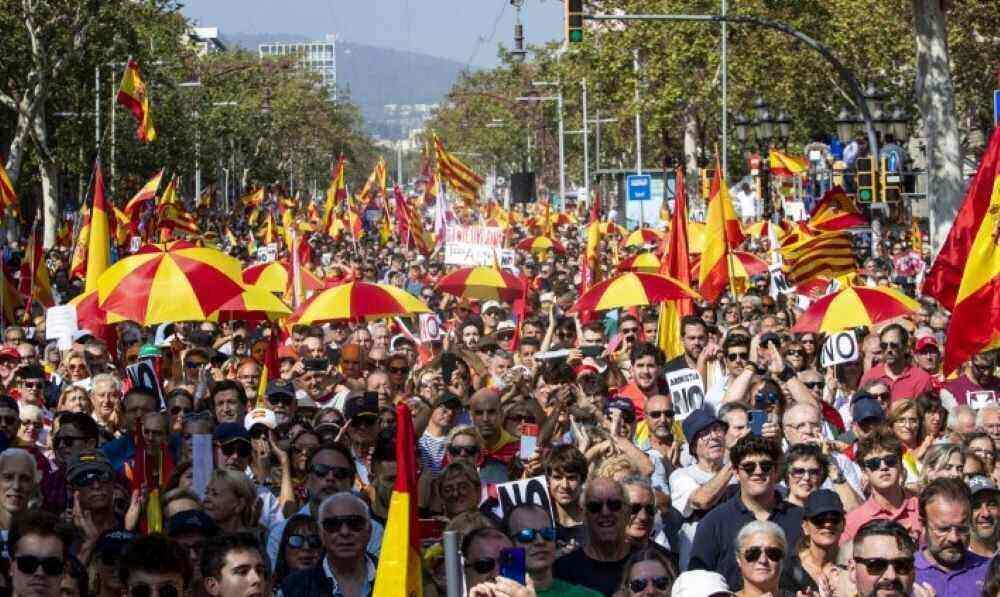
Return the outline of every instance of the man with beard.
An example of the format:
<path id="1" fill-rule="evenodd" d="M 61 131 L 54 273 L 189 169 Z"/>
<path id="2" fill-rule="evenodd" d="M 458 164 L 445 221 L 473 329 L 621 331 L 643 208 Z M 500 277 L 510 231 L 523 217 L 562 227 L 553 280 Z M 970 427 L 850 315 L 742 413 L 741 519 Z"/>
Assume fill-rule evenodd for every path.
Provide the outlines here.
<path id="1" fill-rule="evenodd" d="M 990 559 L 968 551 L 971 529 L 971 495 L 968 486 L 960 480 L 952 478 L 940 478 L 931 482 L 921 493 L 919 499 L 919 510 L 925 533 L 926 547 L 915 556 L 916 581 L 930 585 L 939 596 L 953 595 L 976 595 L 982 592 L 984 580 L 989 567 Z"/>
<path id="2" fill-rule="evenodd" d="M 674 471 L 669 478 L 671 504 L 681 516 L 683 521 L 678 536 L 677 548 L 681 570 L 686 570 L 699 521 L 716 505 L 726 492 L 734 475 L 732 464 L 725 462 L 725 446 L 726 424 L 704 410 L 698 410 L 690 414 L 683 422 L 684 437 L 688 438 L 690 450 L 697 460 L 694 464 Z"/>
<path id="3" fill-rule="evenodd" d="M 275 415 L 277 424 L 283 424 L 296 415 L 297 409 L 296 391 L 293 382 L 278 378 L 280 379 L 273 379 L 267 383 L 265 392 L 266 408 L 271 410 Z"/>
<path id="4" fill-rule="evenodd" d="M 485 460 L 480 469 L 482 483 L 499 483 L 507 481 L 507 466 L 519 449 L 519 440 L 503 429 L 501 422 L 500 397 L 495 390 L 484 388 L 473 394 L 469 401 L 469 409 L 473 424 L 484 440 L 483 455 Z"/>
<path id="5" fill-rule="evenodd" d="M 619 589 L 625 565 L 631 549 L 626 539 L 626 528 L 630 511 L 626 493 L 618 482 L 608 478 L 595 478 L 587 484 L 584 499 L 588 542 L 585 546 L 558 559 L 554 566 L 554 576 L 564 581 L 592 589 L 609 597 Z"/>
<path id="6" fill-rule="evenodd" d="M 739 479 L 739 494 L 711 509 L 697 527 L 691 551 L 689 569 L 715 570 L 723 574 L 732 589 L 741 587 L 743 582 L 741 571 L 736 560 L 736 537 L 742 527 L 755 520 L 768 520 L 778 525 L 784 531 L 788 545 L 796 545 L 801 534 L 802 509 L 787 502 L 775 488 L 781 472 L 779 466 L 783 453 L 778 442 L 753 435 L 749 435 L 739 440 L 730 452 L 730 459 Z M 723 441 L 720 433 L 717 441 Z"/>
<path id="7" fill-rule="evenodd" d="M 704 361 L 700 358 L 709 343 L 707 325 L 700 317 L 689 315 L 681 318 L 681 339 L 684 349 L 684 353 L 667 362 L 664 367 L 664 371 L 668 373 L 688 368 L 698 371 L 703 377 L 704 383 Z M 717 348 L 711 348 L 709 352 L 714 353 Z"/>
<path id="8" fill-rule="evenodd" d="M 885 380 L 890 389 L 890 398 L 892 402 L 906 398 L 915 398 L 922 393 L 933 389 L 932 377 L 928 373 L 910 362 L 909 335 L 905 328 L 898 324 L 891 324 L 882 330 L 879 336 L 883 362 L 874 366 L 864 374 L 861 380 L 862 385 L 872 380 Z"/>
<path id="9" fill-rule="evenodd" d="M 848 566 L 859 597 L 931 597 L 935 597 L 934 589 L 924 584 L 914 584 L 914 553 L 916 549 L 915 543 L 906 529 L 897 522 L 884 520 L 872 520 L 859 529 L 853 541 L 853 555 Z"/>
<path id="10" fill-rule="evenodd" d="M 981 475 L 976 475 L 967 480 L 971 495 L 972 519 L 972 535 L 969 550 L 974 553 L 991 559 L 997 553 L 1000 516 L 1000 491 L 988 477 Z"/>
<path id="11" fill-rule="evenodd" d="M 618 394 L 627 398 L 632 402 L 636 412 L 636 420 L 641 422 L 644 418 L 644 404 L 649 397 L 663 393 L 666 388 L 661 388 L 664 359 L 662 351 L 651 343 L 645 342 L 636 345 L 631 354 L 631 367 L 632 381 L 620 389 Z"/>

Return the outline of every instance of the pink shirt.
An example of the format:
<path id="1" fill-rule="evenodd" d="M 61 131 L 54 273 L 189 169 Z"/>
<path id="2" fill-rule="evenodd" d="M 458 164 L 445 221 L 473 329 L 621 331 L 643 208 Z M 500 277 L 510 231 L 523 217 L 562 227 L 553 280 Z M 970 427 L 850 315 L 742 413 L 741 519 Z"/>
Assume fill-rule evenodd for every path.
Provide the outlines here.
<path id="1" fill-rule="evenodd" d="M 918 503 L 918 496 L 913 496 L 906 499 L 898 510 L 894 510 L 883 507 L 872 496 L 860 506 L 846 514 L 845 530 L 841 536 L 840 545 L 844 545 L 852 540 L 862 525 L 872 520 L 877 519 L 897 521 L 905 527 L 916 540 L 920 538 L 922 531 L 922 526 L 919 518 Z"/>
<path id="2" fill-rule="evenodd" d="M 901 399 L 915 399 L 920 393 L 933 390 L 933 380 L 929 373 L 912 364 L 907 366 L 899 377 L 892 379 L 886 370 L 886 365 L 882 363 L 873 367 L 861 377 L 860 386 L 872 380 L 884 381 L 890 388 L 891 403 Z"/>

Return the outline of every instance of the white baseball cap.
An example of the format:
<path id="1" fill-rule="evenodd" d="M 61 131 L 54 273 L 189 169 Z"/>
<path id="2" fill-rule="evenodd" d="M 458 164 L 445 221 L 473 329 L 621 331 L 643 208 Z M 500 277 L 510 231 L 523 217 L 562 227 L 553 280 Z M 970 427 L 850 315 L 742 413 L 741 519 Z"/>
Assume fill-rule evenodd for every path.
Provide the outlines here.
<path id="1" fill-rule="evenodd" d="M 245 417 L 245 428 L 249 431 L 254 425 L 261 424 L 272 430 L 276 428 L 277 424 L 276 414 L 271 409 L 257 408 L 247 413 Z"/>
<path id="2" fill-rule="evenodd" d="M 725 579 L 720 573 L 706 570 L 692 570 L 680 574 L 672 585 L 671 597 L 716 597 L 721 595 L 730 596 L 735 594 L 730 591 Z"/>

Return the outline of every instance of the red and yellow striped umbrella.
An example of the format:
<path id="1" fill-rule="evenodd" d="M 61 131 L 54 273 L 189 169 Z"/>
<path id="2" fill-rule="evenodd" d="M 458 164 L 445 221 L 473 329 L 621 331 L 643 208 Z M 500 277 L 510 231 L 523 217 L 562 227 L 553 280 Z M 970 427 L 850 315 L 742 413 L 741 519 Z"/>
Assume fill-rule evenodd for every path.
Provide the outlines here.
<path id="1" fill-rule="evenodd" d="M 617 269 L 622 272 L 627 272 L 631 271 L 636 272 L 651 273 L 655 273 L 659 271 L 661 264 L 660 259 L 653 253 L 647 252 L 643 252 L 630 257 L 624 260 L 618 265 Z"/>
<path id="2" fill-rule="evenodd" d="M 871 326 L 915 312 L 919 309 L 919 304 L 901 292 L 885 287 L 872 288 L 861 286 L 852 286 L 820 298 L 805 311 L 792 329 L 793 332 L 837 332 L 861 326 Z"/>
<path id="3" fill-rule="evenodd" d="M 262 288 L 270 292 L 281 294 L 292 288 L 291 264 L 284 260 L 252 265 L 243 270 L 243 280 L 246 284 Z M 303 291 L 324 289 L 326 286 L 323 281 L 304 268 L 300 268 Z"/>
<path id="4" fill-rule="evenodd" d="M 747 279 L 756 275 L 768 273 L 768 264 L 763 260 L 750 253 L 741 251 L 734 251 L 732 263 L 733 273 L 734 277 Z M 700 263 L 700 256 L 693 258 L 691 266 L 692 272 L 692 276 L 697 276 L 699 271 Z"/>
<path id="5" fill-rule="evenodd" d="M 598 283 L 581 296 L 575 305 L 571 308 L 571 312 L 596 311 L 637 306 L 655 305 L 664 301 L 686 298 L 701 300 L 700 296 L 692 289 L 674 278 L 659 274 L 629 272 Z"/>
<path id="6" fill-rule="evenodd" d="M 547 236 L 532 236 L 521 241 L 517 244 L 517 248 L 523 250 L 530 251 L 534 253 L 543 253 L 552 250 L 560 254 L 566 253 L 565 247 L 557 241 Z"/>
<path id="7" fill-rule="evenodd" d="M 264 288 L 255 286 L 246 286 L 245 290 L 222 305 L 210 318 L 214 321 L 228 321 L 232 320 L 249 321 L 261 321 L 265 320 L 276 321 L 291 314 L 292 310 L 272 292 Z"/>
<path id="8" fill-rule="evenodd" d="M 634 246 L 641 246 L 649 244 L 658 244 L 662 238 L 662 233 L 649 228 L 639 228 L 629 234 L 620 242 L 623 247 Z"/>
<path id="9" fill-rule="evenodd" d="M 239 260 L 213 249 L 192 247 L 166 251 L 151 249 L 118 261 L 102 274 L 98 280 L 99 307 L 110 313 L 116 314 L 143 325 L 177 321 L 204 321 L 223 304 L 243 291 L 242 278 Z"/>
<path id="10" fill-rule="evenodd" d="M 430 312 L 429 308 L 417 298 L 401 289 L 390 285 L 361 282 L 350 282 L 332 287 L 317 294 L 302 304 L 292 315 L 290 321 L 294 323 L 312 324 L 332 321 L 373 319 L 401 315 Z"/>
<path id="11" fill-rule="evenodd" d="M 82 329 L 88 329 L 95 331 L 99 327 L 121 322 L 126 321 L 128 319 L 106 311 L 99 306 L 98 293 L 97 288 L 90 291 L 79 294 L 68 302 L 76 306 L 77 320 L 78 326 Z"/>
<path id="12" fill-rule="evenodd" d="M 783 220 L 776 226 L 769 220 L 762 220 L 764 221 L 755 222 L 749 225 L 746 229 L 747 234 L 754 237 L 765 239 L 769 237 L 771 227 L 774 226 L 777 240 L 781 241 L 787 235 L 791 229 L 791 224 L 787 220 Z"/>
<path id="13" fill-rule="evenodd" d="M 508 271 L 487 266 L 461 268 L 442 277 L 437 283 L 436 288 L 441 291 L 461 298 L 485 300 L 513 301 L 523 293 L 523 285 L 519 279 Z"/>

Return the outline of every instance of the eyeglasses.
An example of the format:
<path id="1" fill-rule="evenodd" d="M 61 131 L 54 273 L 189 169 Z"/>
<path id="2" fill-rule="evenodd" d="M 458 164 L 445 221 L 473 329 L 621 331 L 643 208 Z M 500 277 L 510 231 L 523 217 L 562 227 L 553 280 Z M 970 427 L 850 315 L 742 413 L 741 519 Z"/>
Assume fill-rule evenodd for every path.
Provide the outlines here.
<path id="1" fill-rule="evenodd" d="M 864 467 L 870 471 L 880 470 L 883 464 L 888 468 L 894 468 L 899 465 L 900 460 L 898 456 L 894 455 L 887 455 L 883 457 L 874 457 L 863 460 Z"/>
<path id="2" fill-rule="evenodd" d="M 497 561 L 495 558 L 482 558 L 466 564 L 466 567 L 472 568 L 477 574 L 486 574 L 496 569 Z"/>
<path id="3" fill-rule="evenodd" d="M 325 477 L 332 473 L 335 479 L 342 480 L 353 478 L 354 474 L 350 468 L 338 466 L 328 465 L 320 463 L 313 463 L 310 468 L 310 470 L 316 477 Z"/>
<path id="4" fill-rule="evenodd" d="M 645 590 L 650 583 L 658 590 L 665 591 L 670 583 L 669 578 L 665 576 L 657 576 L 659 577 L 641 578 L 632 579 L 629 583 L 630 590 L 634 593 L 639 593 Z"/>
<path id="5" fill-rule="evenodd" d="M 534 415 L 528 414 L 512 413 L 505 416 L 505 421 L 511 422 L 522 423 L 526 423 L 533 424 L 537 421 Z"/>
<path id="6" fill-rule="evenodd" d="M 902 348 L 902 344 L 894 342 L 880 342 L 880 347 L 883 351 L 891 349 L 898 350 Z"/>
<path id="7" fill-rule="evenodd" d="M 744 352 L 730 352 L 726 354 L 726 357 L 729 362 L 735 362 L 739 360 L 746 361 L 749 356 L 749 352 Z"/>
<path id="8" fill-rule="evenodd" d="M 463 446 L 453 445 L 448 447 L 448 453 L 452 456 L 458 457 L 459 456 L 477 456 L 481 449 L 477 446 Z"/>
<path id="9" fill-rule="evenodd" d="M 27 575 L 33 575 L 40 567 L 45 575 L 50 576 L 54 576 L 63 574 L 65 567 L 65 562 L 60 558 L 52 556 L 42 558 L 35 556 L 18 556 L 15 560 L 17 566 L 20 572 Z"/>
<path id="10" fill-rule="evenodd" d="M 196 369 L 201 367 L 207 363 L 203 362 L 190 360 L 184 361 L 184 367 L 187 369 Z"/>
<path id="11" fill-rule="evenodd" d="M 652 504 L 643 504 L 635 503 L 630 505 L 631 515 L 636 517 L 640 512 L 644 511 L 647 515 L 651 517 L 655 516 L 656 512 L 656 507 Z"/>
<path id="12" fill-rule="evenodd" d="M 822 469 L 818 468 L 792 467 L 789 472 L 792 477 L 799 478 L 807 476 L 818 478 L 822 476 Z"/>
<path id="13" fill-rule="evenodd" d="M 21 426 L 34 428 L 38 429 L 42 428 L 45 424 L 41 421 L 27 420 L 20 420 Z"/>
<path id="14" fill-rule="evenodd" d="M 536 537 L 540 537 L 546 541 L 555 541 L 557 534 L 555 527 L 545 527 L 540 529 L 530 528 L 525 528 L 516 533 L 513 538 L 516 542 L 523 543 L 530 543 L 535 541 Z"/>
<path id="15" fill-rule="evenodd" d="M 672 418 L 676 415 L 672 409 L 664 409 L 666 410 L 650 411 L 646 411 L 646 417 L 650 419 L 657 419 L 665 417 L 668 418 Z"/>
<path id="16" fill-rule="evenodd" d="M 71 480 L 70 479 L 71 484 L 77 488 L 85 488 L 90 486 L 97 482 L 105 483 L 112 481 L 112 475 L 110 471 L 102 470 L 92 470 L 82 473 Z"/>
<path id="17" fill-rule="evenodd" d="M 235 440 L 224 444 L 220 444 L 220 450 L 225 457 L 230 457 L 235 454 L 242 458 L 248 458 L 251 453 L 251 448 L 248 442 L 244 440 Z"/>
<path id="18" fill-rule="evenodd" d="M 890 397 L 890 392 L 880 392 L 878 393 L 869 393 L 873 398 L 880 401 L 888 401 Z"/>
<path id="19" fill-rule="evenodd" d="M 181 591 L 175 585 L 168 583 L 160 585 L 152 585 L 140 583 L 129 587 L 129 595 L 132 597 L 151 597 L 155 594 L 159 597 L 179 597 Z"/>
<path id="20" fill-rule="evenodd" d="M 802 382 L 808 389 L 813 390 L 817 390 L 815 389 L 821 390 L 825 389 L 825 381 L 814 381 L 812 382 Z"/>
<path id="21" fill-rule="evenodd" d="M 771 461 L 754 461 L 750 462 L 744 462 L 739 465 L 739 468 L 747 475 L 754 475 L 758 470 L 765 475 L 769 475 L 774 469 L 775 463 Z"/>
<path id="22" fill-rule="evenodd" d="M 800 350 L 787 350 L 785 354 L 786 357 L 802 357 L 804 353 Z"/>
<path id="23" fill-rule="evenodd" d="M 22 380 L 20 385 L 26 389 L 34 390 L 41 389 L 44 387 L 44 382 L 36 380 Z"/>
<path id="24" fill-rule="evenodd" d="M 587 511 L 592 514 L 597 514 L 602 512 L 605 506 L 609 512 L 616 513 L 620 511 L 624 506 L 624 502 L 619 499 L 610 499 L 605 501 L 588 501 L 586 504 Z"/>
<path id="25" fill-rule="evenodd" d="M 329 533 L 333 533 L 338 532 L 341 528 L 345 526 L 352 532 L 358 532 L 364 529 L 367 521 L 363 516 L 357 515 L 347 515 L 343 516 L 334 516 L 323 519 L 321 524 L 324 530 Z"/>
<path id="26" fill-rule="evenodd" d="M 766 556 L 769 561 L 778 562 L 783 559 L 784 553 L 782 549 L 775 547 L 761 547 L 755 546 L 746 549 L 743 553 L 744 560 L 748 562 L 755 562 L 759 560 L 762 554 Z"/>
<path id="27" fill-rule="evenodd" d="M 408 372 L 410 368 L 406 367 L 391 367 L 390 365 L 389 369 L 388 369 L 390 373 L 399 374 L 404 374 Z"/>
<path id="28" fill-rule="evenodd" d="M 813 517 L 809 521 L 815 526 L 820 527 L 828 525 L 836 526 L 845 522 L 845 515 L 837 512 L 826 512 Z"/>
<path id="29" fill-rule="evenodd" d="M 914 557 L 891 558 L 865 558 L 854 556 L 855 562 L 860 563 L 865 566 L 869 573 L 876 576 L 881 576 L 888 568 L 891 564 L 897 574 L 904 575 L 908 575 L 912 573 L 914 569 Z"/>
<path id="30" fill-rule="evenodd" d="M 267 402 L 274 405 L 286 406 L 290 406 L 295 399 L 293 397 L 282 394 L 267 396 Z"/>
<path id="31" fill-rule="evenodd" d="M 317 549 L 321 547 L 322 541 L 318 535 L 309 535 L 291 534 L 288 539 L 288 547 L 295 549 L 302 549 L 307 547 L 310 549 Z"/>

